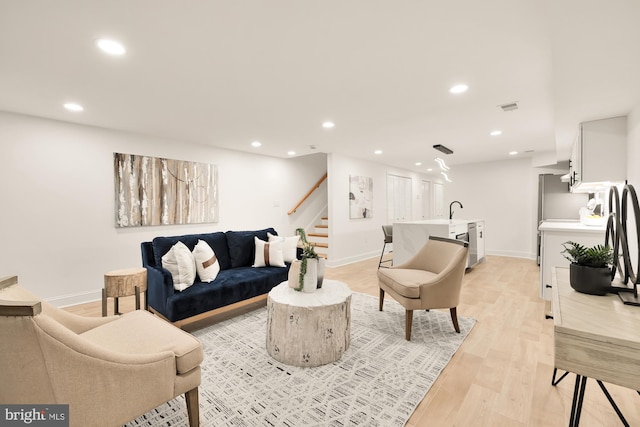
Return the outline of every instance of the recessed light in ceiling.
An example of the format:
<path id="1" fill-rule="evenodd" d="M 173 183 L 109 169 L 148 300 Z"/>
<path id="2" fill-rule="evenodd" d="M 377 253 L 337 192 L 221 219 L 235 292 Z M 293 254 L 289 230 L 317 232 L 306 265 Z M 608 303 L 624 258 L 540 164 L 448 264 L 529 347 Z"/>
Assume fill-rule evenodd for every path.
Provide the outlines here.
<path id="1" fill-rule="evenodd" d="M 257 141 L 254 141 L 250 144 L 254 147 L 260 147 L 262 145 L 261 142 Z"/>
<path id="2" fill-rule="evenodd" d="M 123 55 L 127 51 L 121 43 L 111 39 L 97 39 L 96 44 L 102 51 L 111 55 Z"/>
<path id="3" fill-rule="evenodd" d="M 374 154 L 379 155 L 383 153 L 382 150 L 376 150 L 375 149 Z"/>
<path id="4" fill-rule="evenodd" d="M 427 171 L 430 172 L 434 170 L 432 168 L 428 168 Z"/>
<path id="5" fill-rule="evenodd" d="M 502 134 L 502 131 L 500 130 L 493 130 L 495 131 L 491 131 L 490 134 L 492 136 L 498 136 Z"/>
<path id="6" fill-rule="evenodd" d="M 323 128 L 328 129 L 332 128 L 336 125 L 332 122 L 329 121 L 325 122 L 322 125 Z"/>
<path id="7" fill-rule="evenodd" d="M 80 112 L 84 110 L 84 109 L 81 105 L 77 103 L 70 102 L 64 104 L 64 108 L 65 108 L 70 111 L 76 112 Z"/>
<path id="8" fill-rule="evenodd" d="M 519 153 L 516 151 L 513 151 L 509 152 L 509 155 L 516 155 Z"/>
<path id="9" fill-rule="evenodd" d="M 296 155 L 296 152 L 294 151 L 288 151 L 288 153 L 286 153 L 290 156 L 292 156 Z"/>
<path id="10" fill-rule="evenodd" d="M 423 164 L 421 162 L 417 162 L 416 161 L 415 166 L 420 166 Z"/>
<path id="11" fill-rule="evenodd" d="M 466 92 L 468 89 L 468 85 L 464 84 L 456 84 L 449 89 L 449 92 L 453 94 L 458 94 Z"/>

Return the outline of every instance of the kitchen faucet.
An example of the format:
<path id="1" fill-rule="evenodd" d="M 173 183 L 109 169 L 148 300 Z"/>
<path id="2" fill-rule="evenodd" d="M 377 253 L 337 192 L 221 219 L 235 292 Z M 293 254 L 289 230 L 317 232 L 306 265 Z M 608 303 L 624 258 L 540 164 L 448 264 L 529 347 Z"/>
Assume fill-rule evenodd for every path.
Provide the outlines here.
<path id="1" fill-rule="evenodd" d="M 460 202 L 456 200 L 456 201 L 451 202 L 449 208 L 450 212 L 449 219 L 451 220 L 453 216 L 453 212 L 452 207 L 456 202 L 460 207 L 461 208 L 463 208 L 463 206 Z"/>

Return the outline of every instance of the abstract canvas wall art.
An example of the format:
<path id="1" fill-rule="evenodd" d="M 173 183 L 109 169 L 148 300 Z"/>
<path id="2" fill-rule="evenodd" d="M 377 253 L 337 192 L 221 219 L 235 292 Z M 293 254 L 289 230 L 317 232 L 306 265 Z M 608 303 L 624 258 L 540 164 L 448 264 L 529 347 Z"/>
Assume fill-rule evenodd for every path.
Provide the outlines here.
<path id="1" fill-rule="evenodd" d="M 159 225 L 210 223 L 218 222 L 218 187 L 216 166 L 211 164 L 119 153 L 114 153 L 115 211 L 115 219 L 116 227 L 129 227 Z"/>
<path id="2" fill-rule="evenodd" d="M 349 210 L 351 219 L 364 218 L 368 218 L 372 217 L 373 179 L 372 177 L 354 176 L 349 175 Z"/>

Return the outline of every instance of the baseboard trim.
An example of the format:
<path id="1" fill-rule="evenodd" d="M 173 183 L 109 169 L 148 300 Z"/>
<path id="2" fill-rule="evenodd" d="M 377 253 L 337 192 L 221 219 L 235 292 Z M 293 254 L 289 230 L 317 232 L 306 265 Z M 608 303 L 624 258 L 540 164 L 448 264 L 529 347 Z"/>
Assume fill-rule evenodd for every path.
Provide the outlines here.
<path id="1" fill-rule="evenodd" d="M 338 267 L 369 259 L 380 256 L 380 252 L 378 251 L 373 252 L 365 253 L 354 256 L 336 260 L 332 259 L 331 258 L 327 260 L 327 267 L 332 267 L 330 268 Z"/>
<path id="2" fill-rule="evenodd" d="M 78 293 L 59 296 L 45 299 L 49 303 L 54 306 L 59 308 L 63 308 L 96 301 L 102 301 L 102 294 L 101 290 L 96 290 L 94 291 L 90 291 Z"/>

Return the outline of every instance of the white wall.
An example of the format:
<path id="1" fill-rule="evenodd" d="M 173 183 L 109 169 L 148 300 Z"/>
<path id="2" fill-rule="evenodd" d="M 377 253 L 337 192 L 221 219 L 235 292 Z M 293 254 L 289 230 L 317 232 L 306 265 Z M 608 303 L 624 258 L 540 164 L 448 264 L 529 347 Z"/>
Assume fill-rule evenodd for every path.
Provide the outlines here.
<path id="1" fill-rule="evenodd" d="M 535 259 L 536 249 L 537 194 L 538 174 L 543 172 L 531 166 L 531 160 L 524 158 L 501 161 L 452 166 L 450 175 L 453 181 L 445 184 L 445 204 L 447 208 L 452 201 L 457 200 L 463 204 L 464 208 L 455 207 L 454 219 L 485 219 L 485 247 L 487 254 Z"/>
<path id="2" fill-rule="evenodd" d="M 416 199 L 421 180 L 434 180 L 427 175 L 390 167 L 385 165 L 330 153 L 328 156 L 329 192 L 330 254 L 328 261 L 328 266 L 337 266 L 380 255 L 384 239 L 381 226 L 387 224 L 386 201 L 386 193 L 387 173 L 412 178 L 412 213 L 417 216 L 411 219 L 419 219 L 420 206 L 416 207 L 421 201 Z M 349 175 L 373 177 L 373 205 L 371 218 L 349 219 Z"/>
<path id="3" fill-rule="evenodd" d="M 157 236 L 273 227 L 282 235 L 292 235 L 300 221 L 308 221 L 311 214 L 302 210 L 290 217 L 286 213 L 326 171 L 326 154 L 290 159 L 281 159 L 138 135 L 0 112 L 0 172 L 2 211 L 0 222 L 0 277 L 18 275 L 21 285 L 58 306 L 99 299 L 105 271 L 141 265 L 140 244 Z M 214 224 L 142 227 L 115 229 L 114 208 L 113 152 L 119 152 L 217 164 L 219 184 L 219 222 Z M 326 203 L 326 196 L 316 196 L 308 204 L 320 210 Z"/>
<path id="4" fill-rule="evenodd" d="M 628 182 L 633 185 L 636 190 L 640 192 L 640 104 L 638 104 L 628 116 L 628 120 L 627 124 L 628 128 L 627 153 L 627 170 Z"/>
<path id="5" fill-rule="evenodd" d="M 628 116 L 627 165 L 627 171 L 628 183 L 634 186 L 636 193 L 640 193 L 640 104 L 638 104 Z M 636 230 L 634 225 L 635 219 L 633 216 L 633 208 L 629 206 L 627 227 L 628 232 L 627 241 L 629 242 L 630 256 L 635 273 L 640 275 L 638 261 L 639 258 L 638 253 L 640 249 L 637 244 L 638 240 L 637 234 L 640 230 Z"/>

